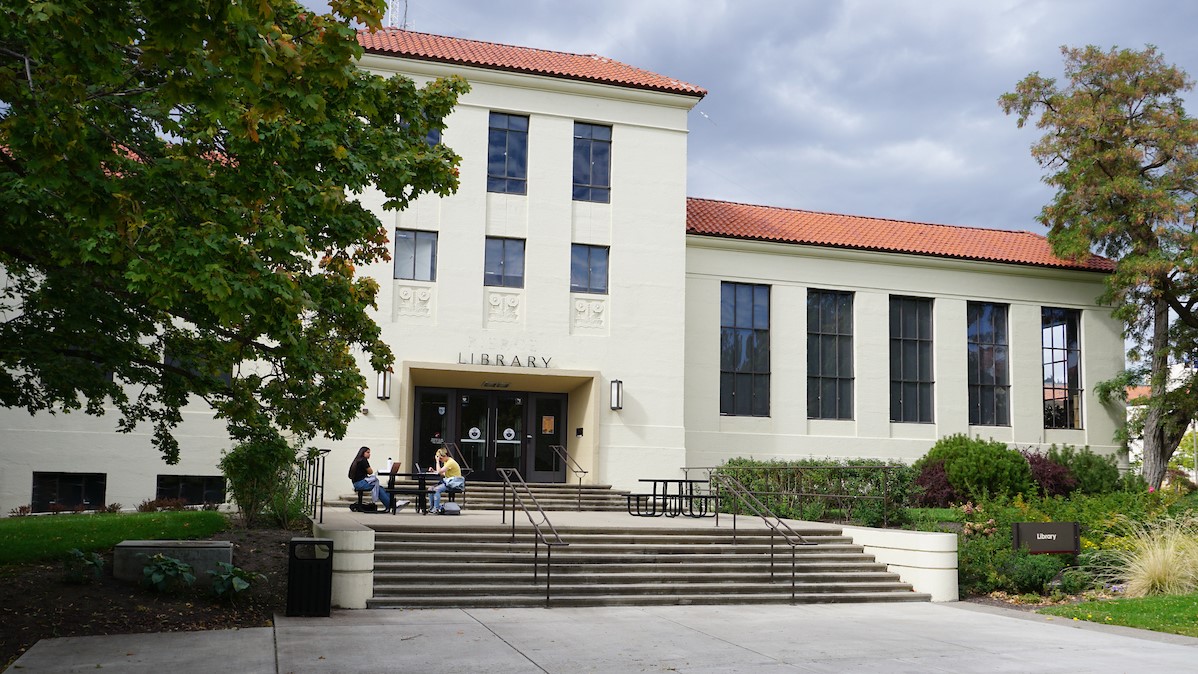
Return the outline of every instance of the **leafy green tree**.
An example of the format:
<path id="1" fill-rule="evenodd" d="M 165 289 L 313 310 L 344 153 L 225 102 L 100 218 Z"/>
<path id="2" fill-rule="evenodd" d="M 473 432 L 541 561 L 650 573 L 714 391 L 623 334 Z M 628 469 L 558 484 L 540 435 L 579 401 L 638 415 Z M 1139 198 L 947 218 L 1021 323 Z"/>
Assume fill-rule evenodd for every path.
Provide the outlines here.
<path id="1" fill-rule="evenodd" d="M 389 258 L 387 230 L 354 196 L 374 185 L 387 197 L 386 208 L 402 208 L 421 193 L 449 194 L 456 189 L 459 158 L 450 148 L 425 141 L 468 88 L 459 77 L 433 81 L 420 88 L 404 77 L 382 78 L 360 69 L 356 25 L 379 26 L 383 0 L 333 0 L 331 14 L 320 15 L 290 0 L 169 2 L 153 0 L 10 2 L 0 10 L 0 273 L 0 405 L 39 412 L 118 410 L 120 431 L 152 424 L 155 444 L 171 464 L 179 459 L 174 432 L 189 395 L 206 399 L 238 443 L 274 444 L 286 439 L 297 446 L 318 434 L 338 440 L 363 404 L 365 383 L 352 354 L 363 353 L 377 370 L 394 361 L 369 313 L 378 289 L 376 281 L 355 275 L 355 267 Z"/>
<path id="2" fill-rule="evenodd" d="M 1148 484 L 1159 487 L 1168 463 L 1198 406 L 1192 372 L 1182 381 L 1170 380 L 1169 362 L 1188 360 L 1198 345 L 1197 247 L 1198 122 L 1186 114 L 1181 95 L 1193 87 L 1185 72 L 1167 63 L 1152 45 L 1142 50 L 1063 47 L 1065 83 L 1033 73 L 998 101 L 1006 114 L 1015 114 L 1020 128 L 1032 117 L 1045 134 L 1032 148 L 1032 155 L 1048 172 L 1043 181 L 1057 189 L 1052 201 L 1044 207 L 1038 219 L 1049 228 L 1049 239 L 1057 255 L 1079 259 L 1096 252 L 1116 261 L 1100 301 L 1110 304 L 1136 346 L 1127 354 L 1134 365 L 1117 380 L 1104 383 L 1099 392 L 1108 400 L 1123 394 L 1128 384 L 1146 380 L 1151 389 L 1140 414 L 1131 421 L 1127 433 L 1142 431 L 1144 443 L 1143 473 Z"/>

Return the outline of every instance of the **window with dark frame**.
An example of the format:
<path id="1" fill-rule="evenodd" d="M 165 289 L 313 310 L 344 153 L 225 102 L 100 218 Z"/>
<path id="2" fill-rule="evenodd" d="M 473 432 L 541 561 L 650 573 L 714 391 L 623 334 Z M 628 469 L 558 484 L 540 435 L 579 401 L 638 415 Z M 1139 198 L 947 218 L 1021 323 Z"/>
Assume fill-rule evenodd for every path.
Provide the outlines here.
<path id="1" fill-rule="evenodd" d="M 430 231 L 395 229 L 394 279 L 430 281 L 436 281 L 437 251 L 438 233 Z"/>
<path id="2" fill-rule="evenodd" d="M 770 287 L 766 285 L 724 282 L 721 285 L 721 330 L 720 411 L 721 415 L 751 416 L 770 416 Z"/>
<path id="3" fill-rule="evenodd" d="M 87 510 L 99 510 L 106 507 L 106 474 L 95 473 L 41 472 L 32 473 L 32 487 L 31 510 L 36 513 L 70 511 L 80 508 Z"/>
<path id="4" fill-rule="evenodd" d="M 853 293 L 843 291 L 809 290 L 807 306 L 808 335 L 807 340 L 807 395 L 808 419 L 852 419 L 854 376 L 853 353 Z"/>
<path id="5" fill-rule="evenodd" d="M 608 269 L 609 247 L 601 246 L 582 244 L 572 244 L 571 253 L 571 292 L 603 294 L 608 293 Z"/>
<path id="6" fill-rule="evenodd" d="M 180 357 L 168 349 L 164 354 L 163 361 L 164 367 L 173 368 L 186 371 L 190 376 L 198 379 L 210 376 L 213 380 L 221 382 L 226 386 L 232 386 L 232 375 L 228 368 L 223 368 L 215 372 L 210 372 L 206 362 L 202 360 L 191 360 Z"/>
<path id="7" fill-rule="evenodd" d="M 1042 346 L 1044 427 L 1050 429 L 1082 429 L 1082 391 L 1080 373 L 1080 310 L 1042 306 Z"/>
<path id="8" fill-rule="evenodd" d="M 1009 401 L 1010 385 L 1008 371 L 1008 304 L 969 302 L 967 306 L 967 350 L 969 425 L 1010 426 Z"/>
<path id="9" fill-rule="evenodd" d="M 224 476 L 164 475 L 157 475 L 156 498 L 183 499 L 187 505 L 221 504 L 226 502 L 226 482 Z"/>
<path id="10" fill-rule="evenodd" d="M 932 323 L 932 312 L 933 302 L 930 298 L 890 296 L 890 372 L 891 376 L 890 405 L 892 422 L 933 423 L 934 393 Z"/>
<path id="11" fill-rule="evenodd" d="M 529 118 L 525 116 L 491 112 L 490 117 L 488 145 L 488 176 L 487 191 L 492 192 L 524 195 L 527 191 L 527 162 Z"/>
<path id="12" fill-rule="evenodd" d="M 602 203 L 610 203 L 610 175 L 611 127 L 580 122 L 575 122 L 574 129 L 573 200 Z"/>
<path id="13" fill-rule="evenodd" d="M 525 241 L 521 239 L 515 239 L 495 237 L 487 237 L 485 244 L 485 255 L 484 286 L 490 286 L 520 288 L 524 288 L 524 257 Z"/>

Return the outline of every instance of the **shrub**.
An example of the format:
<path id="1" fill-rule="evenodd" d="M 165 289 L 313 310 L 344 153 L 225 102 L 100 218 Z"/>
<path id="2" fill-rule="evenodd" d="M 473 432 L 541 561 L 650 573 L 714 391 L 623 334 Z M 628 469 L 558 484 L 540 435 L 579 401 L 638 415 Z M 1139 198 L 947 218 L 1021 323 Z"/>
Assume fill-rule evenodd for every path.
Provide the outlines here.
<path id="1" fill-rule="evenodd" d="M 1034 480 L 1039 488 L 1039 494 L 1043 496 L 1068 496 L 1077 486 L 1077 480 L 1068 467 L 1044 455 L 1029 449 L 1020 451 L 1028 462 Z"/>
<path id="2" fill-rule="evenodd" d="M 64 582 L 79 584 L 87 583 L 101 576 L 105 562 L 102 556 L 95 552 L 84 553 L 77 548 L 69 550 L 63 562 Z"/>
<path id="3" fill-rule="evenodd" d="M 937 460 L 923 465 L 915 481 L 916 489 L 915 500 L 917 504 L 926 507 L 948 507 L 961 501 L 959 496 L 949 483 L 943 460 Z"/>
<path id="4" fill-rule="evenodd" d="M 31 515 L 32 509 L 30 505 L 21 505 L 10 510 L 9 517 L 22 517 Z"/>
<path id="5" fill-rule="evenodd" d="M 123 505 L 120 503 L 110 503 L 104 507 L 103 511 L 107 513 L 118 513 L 122 511 Z"/>
<path id="6" fill-rule="evenodd" d="M 145 500 L 137 506 L 137 512 L 181 511 L 186 509 L 187 505 L 186 500 L 182 498 L 157 498 Z"/>
<path id="7" fill-rule="evenodd" d="M 1024 550 L 1016 551 L 1008 562 L 1006 573 L 1011 588 L 1019 594 L 1032 593 L 1044 594 L 1049 582 L 1066 566 L 1064 561 L 1059 555 L 1045 554 L 1031 554 Z"/>
<path id="8" fill-rule="evenodd" d="M 1071 595 L 1081 594 L 1086 591 L 1094 588 L 1096 584 L 1094 577 L 1085 570 L 1077 568 L 1066 569 L 1061 576 L 1060 585 L 1060 589 L 1063 593 Z"/>
<path id="9" fill-rule="evenodd" d="M 289 491 L 289 472 L 296 460 L 296 453 L 284 440 L 276 438 L 266 438 L 243 443 L 226 452 L 221 459 L 220 467 L 227 479 L 230 492 L 239 509 L 240 515 L 246 527 L 254 527 L 267 505 L 273 501 L 280 490 Z"/>
<path id="10" fill-rule="evenodd" d="M 1049 459 L 1068 468 L 1077 481 L 1076 491 L 1085 494 L 1100 494 L 1113 492 L 1119 489 L 1121 480 L 1115 457 L 1095 454 L 1087 446 L 1080 449 L 1067 444 L 1059 447 L 1054 444 L 1049 447 L 1047 455 Z"/>
<path id="11" fill-rule="evenodd" d="M 241 593 L 248 591 L 254 582 L 265 579 L 265 575 L 252 573 L 226 562 L 217 562 L 219 569 L 207 571 L 212 577 L 212 591 L 219 598 L 233 603 Z"/>
<path id="12" fill-rule="evenodd" d="M 1186 594 L 1198 591 L 1198 516 L 1191 514 L 1168 516 L 1152 521 L 1133 521 L 1121 516 L 1124 535 L 1111 547 L 1091 555 L 1094 575 L 1103 581 L 1124 585 L 1126 596 L 1139 597 L 1157 594 Z"/>
<path id="13" fill-rule="evenodd" d="M 143 569 L 143 582 L 159 593 L 174 592 L 193 585 L 195 578 L 190 565 L 178 559 L 160 553 L 151 557 Z"/>
<path id="14" fill-rule="evenodd" d="M 985 441 L 979 438 L 970 438 L 962 434 L 954 434 L 941 439 L 915 464 L 919 468 L 937 461 L 943 462 L 947 480 L 959 497 L 972 500 L 1029 493 L 1033 491 L 1031 470 L 1026 460 L 1019 452 L 1008 448 L 1004 443 L 997 441 Z"/>
<path id="15" fill-rule="evenodd" d="M 787 461 L 764 461 L 739 457 L 730 460 L 720 467 L 719 471 L 736 479 L 778 517 L 808 520 L 854 519 L 883 522 L 883 500 L 876 497 L 888 496 L 889 508 L 885 520 L 899 521 L 912 489 L 914 470 L 905 464 L 874 459 L 807 459 Z M 746 508 L 735 499 L 726 497 L 720 505 L 723 512 L 733 512 L 739 507 L 741 513 Z M 888 467 L 885 472 L 878 467 Z"/>
<path id="16" fill-rule="evenodd" d="M 1164 480 L 1164 484 L 1167 489 L 1182 495 L 1194 492 L 1198 487 L 1191 479 L 1188 472 L 1177 468 L 1169 468 L 1166 472 Z"/>

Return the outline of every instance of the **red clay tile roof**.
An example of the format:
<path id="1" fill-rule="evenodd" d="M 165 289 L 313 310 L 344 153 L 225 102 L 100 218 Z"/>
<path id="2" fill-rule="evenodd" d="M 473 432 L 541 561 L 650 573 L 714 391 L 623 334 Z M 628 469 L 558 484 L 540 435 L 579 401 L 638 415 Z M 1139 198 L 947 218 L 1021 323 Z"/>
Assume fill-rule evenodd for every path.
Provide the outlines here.
<path id="1" fill-rule="evenodd" d="M 370 53 L 398 56 L 413 59 L 465 65 L 489 69 L 525 73 L 680 94 L 702 98 L 707 92 L 703 88 L 637 68 L 605 57 L 558 52 L 414 32 L 395 28 L 385 28 L 374 32 L 363 30 L 358 33 L 359 43 Z"/>
<path id="2" fill-rule="evenodd" d="M 1145 398 L 1151 395 L 1151 386 L 1130 386 L 1126 388 L 1127 401 L 1135 401 L 1136 399 Z"/>
<path id="3" fill-rule="evenodd" d="M 1056 257 L 1051 251 L 1046 238 L 1026 231 L 1013 231 L 930 224 L 751 205 L 696 198 L 687 198 L 687 233 L 731 238 L 912 254 L 1089 271 L 1110 272 L 1115 264 L 1106 258 L 1091 255 L 1088 259 L 1073 261 Z"/>

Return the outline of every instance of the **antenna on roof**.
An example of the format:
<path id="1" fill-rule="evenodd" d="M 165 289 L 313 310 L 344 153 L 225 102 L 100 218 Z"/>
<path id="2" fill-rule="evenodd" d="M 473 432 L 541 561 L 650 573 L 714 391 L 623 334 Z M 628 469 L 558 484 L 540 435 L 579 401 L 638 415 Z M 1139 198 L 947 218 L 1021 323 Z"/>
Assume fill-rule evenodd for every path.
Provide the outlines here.
<path id="1" fill-rule="evenodd" d="M 387 7 L 384 16 L 383 25 L 389 27 L 397 27 L 405 30 L 408 29 L 408 0 L 387 0 Z M 402 5 L 402 13 L 399 6 Z"/>

